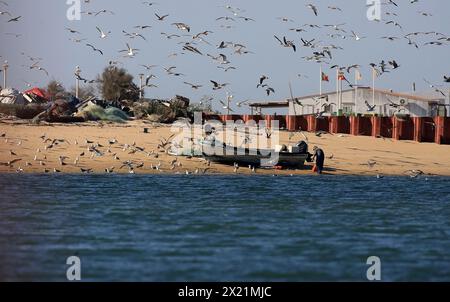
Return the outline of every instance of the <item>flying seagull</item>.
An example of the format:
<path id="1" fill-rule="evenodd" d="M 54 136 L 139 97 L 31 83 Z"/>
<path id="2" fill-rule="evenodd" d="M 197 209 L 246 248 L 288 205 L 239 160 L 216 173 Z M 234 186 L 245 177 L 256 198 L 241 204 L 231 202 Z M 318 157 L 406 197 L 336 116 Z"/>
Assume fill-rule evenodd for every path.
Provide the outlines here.
<path id="1" fill-rule="evenodd" d="M 387 62 L 394 68 L 392 69 L 396 69 L 400 67 L 400 65 L 394 60 L 392 61 Z"/>
<path id="2" fill-rule="evenodd" d="M 265 75 L 262 75 L 259 80 L 259 85 L 258 83 L 257 88 L 261 87 L 262 86 L 263 86 L 264 81 L 269 79 L 269 77 Z"/>
<path id="3" fill-rule="evenodd" d="M 356 41 L 361 41 L 359 40 L 363 39 L 367 37 L 361 37 L 356 33 L 353 31 L 351 31 L 353 36 L 354 37 Z"/>
<path id="4" fill-rule="evenodd" d="M 287 37 L 283 37 L 283 40 L 280 39 L 276 36 L 274 36 L 278 42 L 279 42 L 281 46 L 289 48 L 292 47 L 295 53 L 296 51 L 296 46 L 293 41 L 289 41 L 285 38 Z"/>
<path id="5" fill-rule="evenodd" d="M 183 46 L 183 50 L 186 50 L 191 52 L 196 53 L 200 55 L 203 55 L 200 51 L 189 43 L 187 43 Z"/>
<path id="6" fill-rule="evenodd" d="M 192 84 L 188 82 L 182 82 L 185 84 L 189 86 L 191 86 L 192 89 L 197 90 L 201 88 L 202 87 L 204 86 L 200 85 Z"/>
<path id="7" fill-rule="evenodd" d="M 367 100 L 366 99 L 365 103 L 368 109 L 367 111 L 369 112 L 373 112 L 375 110 L 376 106 L 376 105 L 371 106 Z"/>
<path id="8" fill-rule="evenodd" d="M 318 12 L 317 7 L 312 4 L 307 4 L 309 5 L 305 5 L 312 10 L 316 17 L 317 15 L 318 17 Z"/>
<path id="9" fill-rule="evenodd" d="M 144 1 L 143 4 L 145 4 L 149 6 L 152 6 L 157 4 L 159 3 L 154 2 Z"/>
<path id="10" fill-rule="evenodd" d="M 139 65 L 141 66 L 148 70 L 150 70 L 158 66 L 156 65 Z"/>
<path id="11" fill-rule="evenodd" d="M 98 52 L 102 55 L 103 55 L 103 51 L 100 51 L 102 50 L 96 48 L 96 47 L 91 44 L 86 44 L 86 46 L 91 47 L 94 52 Z"/>
<path id="12" fill-rule="evenodd" d="M 155 13 L 156 18 L 157 16 L 158 21 L 164 21 L 165 18 L 169 16 L 169 14 L 163 15 L 164 16 L 159 16 L 159 15 Z"/>
<path id="13" fill-rule="evenodd" d="M 7 21 L 8 23 L 13 22 L 18 22 L 19 20 L 22 16 L 18 16 L 18 17 L 13 18 Z"/>
<path id="14" fill-rule="evenodd" d="M 105 9 L 106 10 L 101 10 L 97 12 L 95 12 L 95 16 L 97 16 L 103 13 L 108 13 L 112 15 L 115 15 L 114 12 L 110 11 Z"/>
<path id="15" fill-rule="evenodd" d="M 270 87 L 269 86 L 266 90 L 267 96 L 270 96 L 271 93 L 275 93 L 275 92 L 274 88 Z"/>
<path id="16" fill-rule="evenodd" d="M 190 26 L 186 25 L 188 24 L 182 23 L 172 23 L 172 25 L 176 26 L 178 29 L 188 31 L 186 32 L 190 32 Z"/>
<path id="17" fill-rule="evenodd" d="M 106 33 L 101 29 L 97 26 L 96 28 L 99 32 L 100 34 L 100 38 L 103 39 L 107 38 L 108 34 L 112 33 L 110 31 Z"/>
<path id="18" fill-rule="evenodd" d="M 127 50 L 122 50 L 118 52 L 124 52 L 128 53 L 125 55 L 129 57 L 133 57 L 135 56 L 137 51 L 139 51 L 139 49 L 134 49 L 127 43 L 126 42 Z"/>
<path id="19" fill-rule="evenodd" d="M 215 81 L 211 80 L 210 81 L 213 85 L 213 87 L 214 85 L 213 90 L 219 90 L 227 86 L 228 85 L 230 84 L 227 83 L 221 84 Z"/>
<path id="20" fill-rule="evenodd" d="M 65 28 L 66 30 L 73 34 L 82 34 L 78 31 L 70 28 Z"/>

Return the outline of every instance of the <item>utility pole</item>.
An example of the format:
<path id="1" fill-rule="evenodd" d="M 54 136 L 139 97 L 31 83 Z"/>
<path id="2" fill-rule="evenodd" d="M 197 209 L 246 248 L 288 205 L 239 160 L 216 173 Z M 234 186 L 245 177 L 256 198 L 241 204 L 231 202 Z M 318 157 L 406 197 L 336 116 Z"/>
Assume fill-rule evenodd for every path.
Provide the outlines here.
<path id="1" fill-rule="evenodd" d="M 81 70 L 79 66 L 76 66 L 75 73 L 76 78 L 75 95 L 76 98 L 79 98 L 79 84 L 81 72 Z"/>
<path id="2" fill-rule="evenodd" d="M 448 97 L 447 106 L 445 107 L 446 109 L 446 116 L 449 117 L 450 117 L 450 89 L 449 87 L 448 93 Z"/>
<path id="3" fill-rule="evenodd" d="M 142 74 L 139 74 L 140 80 L 139 98 L 142 99 L 143 97 L 143 80 L 144 74 L 140 73 Z"/>
<path id="4" fill-rule="evenodd" d="M 6 89 L 7 83 L 7 71 L 9 67 L 7 59 L 6 61 L 4 61 L 3 69 L 4 75 L 3 88 Z"/>
<path id="5" fill-rule="evenodd" d="M 230 105 L 232 98 L 233 100 L 233 95 L 228 92 L 226 93 L 227 97 L 227 115 L 230 115 L 231 110 Z"/>

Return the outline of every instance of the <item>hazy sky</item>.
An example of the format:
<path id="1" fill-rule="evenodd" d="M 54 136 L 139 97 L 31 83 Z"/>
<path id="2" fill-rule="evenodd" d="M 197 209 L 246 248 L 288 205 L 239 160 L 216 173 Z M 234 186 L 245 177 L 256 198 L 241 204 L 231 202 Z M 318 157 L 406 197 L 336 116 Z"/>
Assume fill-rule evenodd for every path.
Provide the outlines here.
<path id="1" fill-rule="evenodd" d="M 96 17 L 83 15 L 81 21 L 68 21 L 66 17 L 68 6 L 65 0 L 6 0 L 9 5 L 0 4 L 0 11 L 8 11 L 14 16 L 23 16 L 18 22 L 6 23 L 11 18 L 5 14 L 0 16 L 0 59 L 10 61 L 9 85 L 21 90 L 27 89 L 24 80 L 38 86 L 45 86 L 52 78 L 60 81 L 68 88 L 74 85 L 74 70 L 76 65 L 81 66 L 83 78 L 94 79 L 111 60 L 120 60 L 125 68 L 137 78 L 140 72 L 148 74 L 139 64 L 154 64 L 160 66 L 152 71 L 158 78 L 151 81 L 160 88 L 146 89 L 146 97 L 169 98 L 176 94 L 185 95 L 194 101 L 205 95 L 214 95 L 218 99 L 224 99 L 226 90 L 232 92 L 236 101 L 248 99 L 262 101 L 283 99 L 289 96 L 288 81 L 292 82 L 295 96 L 319 92 L 319 65 L 314 62 L 306 62 L 302 57 L 311 55 L 314 50 L 301 46 L 301 38 L 322 41 L 321 45 L 336 44 L 345 50 L 334 50 L 330 66 L 323 63 L 323 69 L 330 77 L 330 83 L 324 83 L 324 91 L 335 89 L 335 72 L 329 69 L 331 65 L 338 64 L 342 66 L 360 63 L 363 76 L 362 84 L 372 85 L 369 63 L 395 59 L 402 66 L 393 72 L 385 74 L 377 80 L 377 87 L 402 91 L 411 91 L 412 82 L 417 82 L 417 90 L 428 90 L 423 78 L 442 85 L 444 75 L 450 76 L 450 42 L 445 46 L 423 46 L 424 42 L 436 41 L 438 37 L 432 35 L 415 37 L 420 49 L 410 46 L 405 38 L 394 42 L 379 39 L 383 36 L 402 36 L 413 31 L 437 31 L 450 36 L 450 1 L 436 0 L 423 0 L 411 5 L 409 0 L 395 0 L 399 7 L 383 5 L 383 22 L 369 21 L 366 16 L 366 0 L 316 1 L 287 0 L 273 1 L 251 0 L 242 1 L 182 0 L 155 0 L 160 3 L 152 6 L 144 5 L 142 1 L 90 0 L 90 4 L 82 2 L 82 11 L 112 10 L 115 15 L 103 14 Z M 187 33 L 172 26 L 173 22 L 183 22 L 191 26 L 191 35 L 207 30 L 215 32 L 205 38 L 212 46 L 200 42 L 195 46 L 205 55 L 201 56 L 190 52 L 169 58 L 169 54 L 183 51 L 181 42 L 192 41 L 189 36 L 167 40 L 160 32 L 183 35 Z M 300 33 L 288 30 L 307 24 L 334 24 L 345 23 L 342 27 L 350 34 L 351 30 L 367 38 L 357 42 L 353 38 L 331 38 L 326 34 L 337 33 L 333 28 L 309 29 Z M 254 54 L 238 55 L 231 49 L 216 49 L 221 40 L 243 44 Z M 207 54 L 216 56 L 223 52 L 237 69 L 224 72 Z M 33 63 L 20 52 L 43 59 L 40 65 L 49 71 L 49 77 L 37 70 L 30 71 L 24 66 Z M 126 38 L 121 31 L 135 32 L 135 25 L 152 25 L 151 29 L 139 30 L 148 40 Z M 266 82 L 277 91 L 268 98 L 264 89 L 257 89 L 256 84 L 263 73 L 271 78 Z M 126 42 L 141 50 L 134 59 L 122 58 L 118 51 L 126 48 Z M 284 48 L 275 40 L 274 35 L 292 40 L 297 44 L 297 53 L 289 48 Z M 240 8 L 239 15 L 252 18 L 257 22 L 248 22 L 236 18 L 224 5 Z M 232 84 L 225 90 L 213 91 L 209 80 Z M 187 75 L 179 78 L 167 75 L 163 67 L 177 66 L 176 71 Z M 113 33 L 106 39 L 100 39 L 96 26 Z M 306 7 L 307 3 L 314 3 L 320 12 L 318 18 Z M 94 53 L 86 45 L 87 41 L 104 52 L 104 56 Z M 182 81 L 204 85 L 200 90 L 194 91 Z M 154 13 L 171 15 L 163 22 L 157 21 Z M 80 31 L 82 35 L 74 35 L 65 30 L 66 26 Z M 236 21 L 215 21 L 222 16 L 235 17 Z M 398 22 L 403 28 L 385 24 L 389 19 Z M 86 42 L 74 43 L 68 38 L 87 38 Z M 294 22 L 283 22 L 277 17 L 287 17 Z M 331 10 L 327 6 L 339 6 L 343 11 Z M 432 17 L 420 16 L 419 11 L 430 13 Z M 23 34 L 18 38 L 5 33 Z M 386 15 L 386 12 L 395 12 L 398 16 Z M 219 27 L 223 25 L 232 25 L 231 29 Z M 299 73 L 310 78 L 298 78 Z"/>

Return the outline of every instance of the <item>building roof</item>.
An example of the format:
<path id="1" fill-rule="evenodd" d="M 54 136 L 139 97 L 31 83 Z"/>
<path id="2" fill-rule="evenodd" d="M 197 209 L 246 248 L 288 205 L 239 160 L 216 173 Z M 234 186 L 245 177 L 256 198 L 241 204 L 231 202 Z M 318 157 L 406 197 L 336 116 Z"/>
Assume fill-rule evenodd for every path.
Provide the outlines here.
<path id="1" fill-rule="evenodd" d="M 395 97 L 404 98 L 410 100 L 425 102 L 433 103 L 441 101 L 445 101 L 445 97 L 429 94 L 425 95 L 415 94 L 416 95 L 411 94 L 394 92 L 389 90 L 375 89 L 375 93 L 376 92 L 388 95 Z M 289 103 L 292 99 L 288 99 L 284 101 L 262 102 L 256 102 L 249 105 L 250 107 L 259 108 L 282 108 L 289 107 Z M 302 100 L 312 98 L 316 98 L 321 96 L 320 94 L 314 94 L 312 95 L 303 96 L 295 98 L 297 100 Z M 336 94 L 336 90 L 332 92 L 328 92 L 322 93 L 322 96 L 330 95 Z M 368 90 L 372 91 L 372 87 L 359 87 L 357 89 Z M 346 89 L 341 92 L 350 92 L 354 91 L 354 89 Z"/>
<path id="2" fill-rule="evenodd" d="M 375 89 L 375 93 L 376 92 L 388 95 L 395 97 L 405 98 L 406 99 L 425 102 L 432 102 L 441 101 L 445 100 L 445 97 L 441 96 L 427 95 L 426 96 L 417 94 L 411 94 L 394 92 L 389 90 L 377 89 Z M 313 95 L 303 96 L 299 98 L 300 100 L 305 99 L 317 97 L 321 96 L 320 94 L 315 94 Z M 373 91 L 371 87 L 358 87 L 358 89 L 367 90 Z M 336 94 L 336 91 L 331 92 L 324 93 L 321 95 L 332 95 Z M 353 89 L 347 89 L 342 91 L 343 92 L 351 92 L 355 90 Z"/>

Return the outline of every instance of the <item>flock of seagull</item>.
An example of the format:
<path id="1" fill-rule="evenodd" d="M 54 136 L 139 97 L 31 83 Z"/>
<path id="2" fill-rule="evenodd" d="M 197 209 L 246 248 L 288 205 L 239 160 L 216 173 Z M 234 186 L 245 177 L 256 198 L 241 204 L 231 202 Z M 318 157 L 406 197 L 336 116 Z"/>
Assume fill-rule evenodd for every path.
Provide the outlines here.
<path id="1" fill-rule="evenodd" d="M 145 9 L 153 9 L 153 22 L 161 23 L 168 29 L 160 33 L 163 38 L 176 41 L 179 48 L 167 57 L 172 57 L 191 54 L 208 58 L 223 72 L 237 71 L 238 67 L 233 62 L 233 56 L 252 55 L 256 53 L 241 43 L 220 40 L 216 43 L 209 42 L 218 35 L 213 30 L 204 30 L 197 32 L 187 23 L 175 20 L 169 21 L 172 17 L 170 13 L 163 12 L 163 5 L 154 2 L 144 1 L 140 4 Z M 294 37 L 288 38 L 289 32 L 282 34 L 273 34 L 276 43 L 281 47 L 290 49 L 295 53 L 300 51 L 305 54 L 300 58 L 308 62 L 313 62 L 325 65 L 331 65 L 330 69 L 338 69 L 343 72 L 349 73 L 364 66 L 360 64 L 353 64 L 349 66 L 335 65 L 336 53 L 344 49 L 337 41 L 342 40 L 352 40 L 356 43 L 369 38 L 347 27 L 346 22 L 338 24 L 304 24 L 300 26 L 289 26 L 289 31 L 302 35 L 309 33 L 318 35 L 320 31 L 325 30 L 330 41 L 320 41 L 316 38 L 308 39 L 302 36 L 298 39 Z M 375 20 L 380 23 L 397 28 L 400 34 L 379 38 L 391 42 L 406 42 L 414 48 L 427 47 L 446 47 L 450 41 L 450 36 L 434 31 L 405 33 L 405 26 L 399 23 L 398 18 L 401 7 L 405 5 L 415 5 L 421 1 L 415 0 L 399 3 L 389 0 L 383 5 L 386 9 L 385 14 L 390 20 Z M 131 30 L 122 29 L 125 48 L 117 51 L 118 55 L 109 61 L 109 65 L 113 67 L 123 63 L 123 59 L 131 59 L 140 60 L 140 49 L 132 46 L 137 38 L 143 42 L 148 41 L 147 33 L 153 33 L 154 24 L 140 24 L 132 26 Z M 224 5 L 224 15 L 214 18 L 222 30 L 230 29 L 243 23 L 256 23 L 260 21 L 248 15 L 246 11 L 237 7 Z M 66 32 L 73 43 L 83 45 L 92 51 L 93 55 L 106 56 L 106 52 L 97 45 L 96 41 L 89 41 L 77 28 L 65 27 Z M 401 67 L 397 59 L 386 59 L 368 64 L 379 76 L 396 70 Z M 194 90 L 199 90 L 207 86 L 203 83 L 196 83 L 195 79 L 186 80 L 187 75 L 177 71 L 177 66 L 161 67 L 166 72 L 167 76 L 183 78 L 182 83 L 189 86 Z M 22 65 L 30 70 L 40 71 L 49 76 L 49 72 L 42 65 L 43 59 L 28 55 L 23 52 L 23 56 L 29 59 L 30 64 Z M 95 18 L 102 16 L 115 19 L 116 13 L 108 9 L 94 10 L 86 9 L 81 12 L 83 16 Z M 9 5 L 6 1 L 0 1 L 0 17 L 7 16 L 6 23 L 15 23 L 22 21 L 22 16 L 16 16 L 7 10 Z M 209 84 L 212 91 L 207 93 L 213 94 L 222 89 L 229 88 L 232 84 L 220 82 L 220 74 L 214 79 L 210 79 Z M 276 89 L 264 81 L 268 80 L 268 76 L 262 75 L 256 84 L 269 96 L 276 93 Z M 99 25 L 95 29 L 98 34 L 97 39 L 102 40 L 109 39 L 116 34 Z M 311 16 L 319 21 L 322 11 L 318 4 L 305 4 L 305 10 L 310 10 Z M 146 79 L 144 88 L 155 88 L 159 86 L 151 81 L 159 77 L 154 74 L 148 74 Z M 424 79 L 429 86 L 437 92 L 445 96 L 443 85 L 433 84 Z M 294 19 L 289 17 L 276 17 L 278 21 L 290 25 L 295 23 Z M 341 15 L 345 10 L 337 6 L 327 6 L 326 9 Z M 158 65 L 151 65 L 141 64 L 145 72 L 151 72 Z M 431 18 L 432 14 L 428 12 L 418 11 L 418 17 Z M 96 0 L 84 0 L 84 8 L 88 8 Z M 444 83 L 450 83 L 450 75 L 444 75 L 443 79 Z M 347 80 L 348 85 L 353 87 L 354 83 Z M 236 105 L 249 102 L 240 100 Z M 96 81 L 84 79 L 86 82 L 93 83 Z M 420 38 L 426 38 L 425 42 L 419 42 Z M 175 29 L 175 33 L 169 33 L 170 29 Z M 231 105 L 227 104 L 228 109 L 232 111 Z M 21 34 L 13 34 L 19 38 Z M 300 78 L 306 76 L 299 74 Z"/>
<path id="2" fill-rule="evenodd" d="M 24 162 L 22 158 L 18 158 L 23 148 L 26 148 L 21 140 L 8 137 L 6 133 L 1 133 L 0 137 L 5 143 L 15 147 L 17 150 L 9 149 L 9 155 L 13 158 L 6 162 L 0 162 L 0 166 L 4 166 L 15 169 L 17 173 L 21 173 L 28 169 L 35 167 L 41 167 L 43 173 L 62 173 L 66 167 L 78 168 L 80 173 L 87 174 L 98 172 L 89 164 L 89 160 L 97 161 L 100 158 L 109 157 L 118 164 L 104 169 L 104 173 L 108 174 L 126 171 L 130 174 L 134 174 L 138 171 L 149 170 L 160 173 L 173 171 L 177 174 L 206 174 L 211 168 L 211 162 L 205 161 L 203 166 L 196 168 L 192 171 L 184 168 L 182 163 L 176 158 L 171 161 L 168 165 L 164 166 L 164 172 L 162 162 L 159 159 L 161 154 L 167 154 L 174 143 L 172 141 L 174 135 L 165 138 L 161 138 L 153 150 L 147 151 L 145 147 L 139 146 L 134 142 L 131 144 L 121 143 L 115 138 L 106 140 L 106 143 L 102 143 L 89 139 L 85 139 L 81 143 L 76 140 L 71 142 L 63 138 L 52 138 L 44 133 L 39 137 L 40 145 L 34 153 L 33 160 Z M 157 162 L 148 165 L 143 161 L 134 159 L 140 154 Z M 71 159 L 67 154 L 69 147 L 78 148 L 76 157 Z M 54 166 L 54 161 L 57 161 L 58 167 L 49 168 L 49 166 Z M 125 160 L 121 157 L 135 158 Z"/>
<path id="3" fill-rule="evenodd" d="M 6 133 L 1 133 L 0 138 L 13 149 L 9 150 L 10 161 L 0 162 L 0 166 L 4 166 L 10 169 L 15 169 L 16 173 L 23 173 L 29 170 L 41 169 L 42 173 L 62 173 L 76 169 L 83 174 L 89 174 L 101 172 L 106 174 L 121 173 L 135 174 L 139 172 L 153 171 L 155 173 L 173 173 L 177 175 L 203 175 L 211 172 L 212 168 L 211 162 L 207 160 L 190 170 L 176 157 L 170 161 L 164 161 L 160 156 L 169 154 L 172 147 L 179 148 L 178 144 L 173 141 L 175 134 L 165 138 L 161 136 L 158 142 L 152 144 L 152 150 L 138 145 L 134 142 L 130 144 L 120 142 L 116 138 L 106 139 L 101 141 L 86 138 L 80 142 L 76 139 L 70 141 L 64 138 L 53 138 L 44 133 L 37 138 L 40 142 L 36 145 L 39 147 L 35 150 L 33 159 L 25 162 L 20 156 L 23 150 L 30 149 L 26 145 L 26 141 L 8 136 Z M 407 177 L 416 178 L 425 174 L 422 170 L 412 169 L 404 172 Z M 111 166 L 98 171 L 98 166 L 90 165 L 102 158 L 107 161 Z M 380 163 L 371 159 L 361 165 L 366 166 L 371 170 Z M 299 133 L 308 142 L 308 137 L 300 130 L 299 132 L 289 134 L 289 142 Z M 235 163 L 233 167 L 233 172 L 238 173 L 244 168 Z M 257 173 L 256 167 L 249 165 L 248 169 L 249 173 Z M 326 158 L 331 161 L 335 156 L 332 154 Z M 315 135 L 319 137 L 325 132 L 319 132 Z M 383 178 L 383 174 L 377 174 L 377 178 Z M 187 156 L 187 161 L 193 158 Z M 147 161 L 154 161 L 148 165 Z M 77 149 L 73 153 L 73 148 Z"/>

